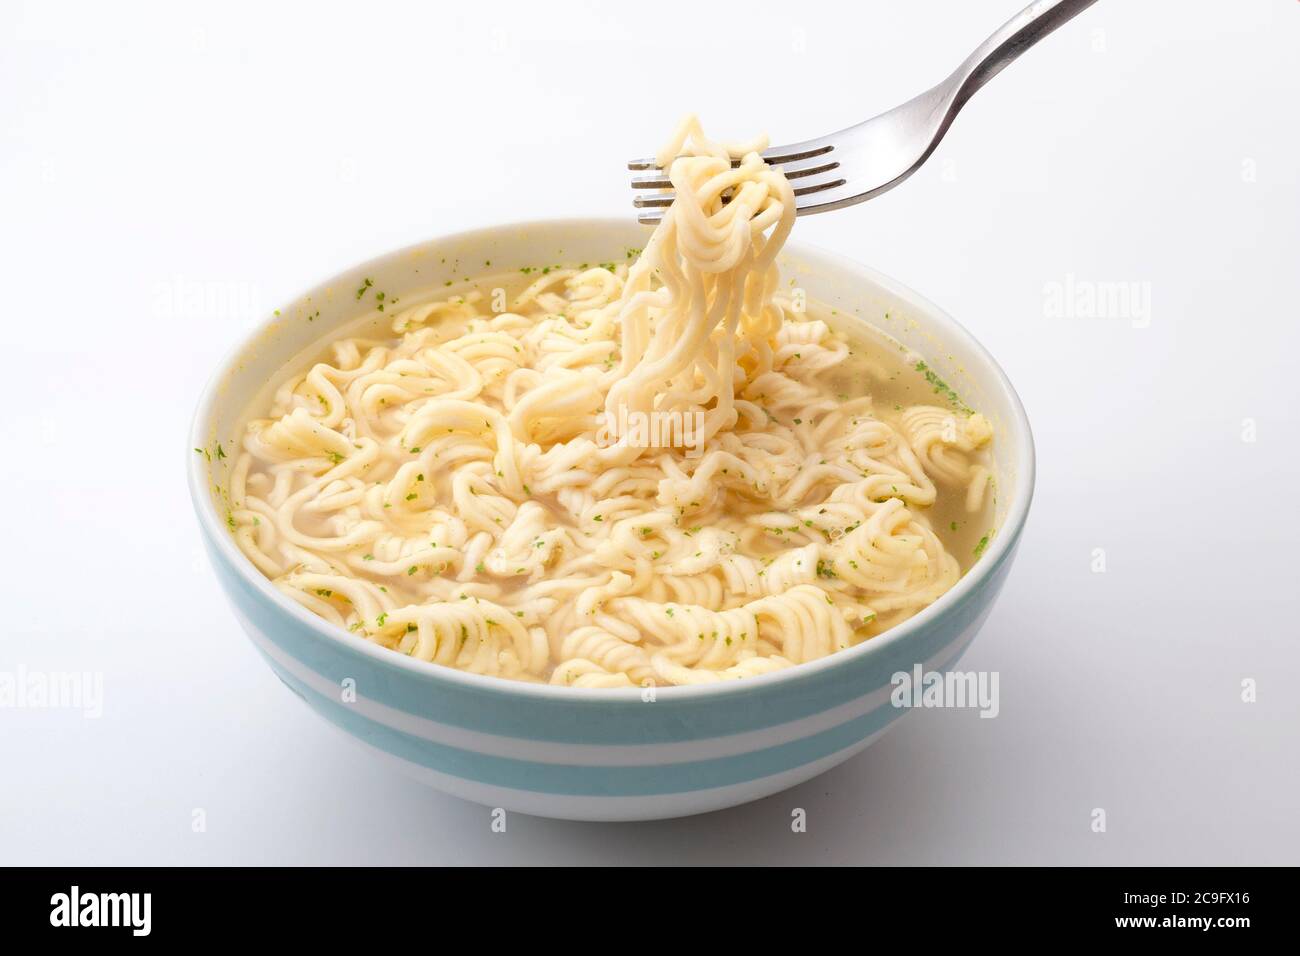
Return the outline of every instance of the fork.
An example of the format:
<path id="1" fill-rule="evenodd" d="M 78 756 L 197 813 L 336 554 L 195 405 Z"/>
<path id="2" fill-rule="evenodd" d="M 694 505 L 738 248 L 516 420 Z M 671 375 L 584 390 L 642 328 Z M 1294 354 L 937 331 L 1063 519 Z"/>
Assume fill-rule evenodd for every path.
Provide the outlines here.
<path id="1" fill-rule="evenodd" d="M 794 188 L 798 215 L 828 211 L 866 201 L 900 184 L 932 154 L 963 105 L 988 81 L 1032 45 L 1093 4 L 1096 0 L 1036 0 L 997 30 L 942 83 L 884 114 L 827 136 L 785 146 L 772 147 L 759 154 L 770 165 L 782 170 Z M 629 162 L 630 170 L 651 170 L 633 177 L 632 187 L 637 190 L 661 190 L 651 195 L 636 195 L 634 202 L 640 223 L 657 224 L 673 199 L 669 177 L 653 158 Z"/>

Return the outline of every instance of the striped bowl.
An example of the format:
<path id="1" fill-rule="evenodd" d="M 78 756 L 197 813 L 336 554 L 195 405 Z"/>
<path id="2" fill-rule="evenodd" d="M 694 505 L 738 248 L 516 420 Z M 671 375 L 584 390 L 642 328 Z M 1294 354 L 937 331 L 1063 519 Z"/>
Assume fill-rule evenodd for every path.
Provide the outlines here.
<path id="1" fill-rule="evenodd" d="M 891 704 L 892 676 L 918 665 L 931 672 L 953 667 L 984 621 L 1008 572 L 1030 504 L 1034 473 L 1033 443 L 1022 405 L 1004 374 L 970 334 L 928 301 L 867 268 L 819 250 L 792 245 L 782 256 L 782 270 L 811 298 L 873 322 L 919 353 L 968 402 L 993 422 L 997 533 L 973 569 L 934 605 L 879 637 L 833 656 L 773 674 L 705 686 L 599 690 L 528 684 L 474 675 L 407 658 L 326 623 L 280 593 L 240 552 L 226 526 L 225 487 L 232 458 L 211 454 L 218 444 L 233 449 L 250 405 L 284 367 L 310 358 L 362 310 L 354 291 L 369 279 L 391 297 L 412 297 L 483 271 L 503 271 L 561 263 L 622 261 L 644 243 L 649 231 L 626 220 L 556 220 L 504 226 L 438 239 L 375 259 L 304 293 L 256 329 L 219 368 L 200 400 L 191 436 L 188 467 L 191 493 L 212 565 L 244 631 L 279 678 L 321 715 L 398 767 L 448 793 L 494 807 L 553 817 L 587 820 L 641 820 L 694 814 L 741 804 L 803 782 L 860 752 L 906 711 Z"/>

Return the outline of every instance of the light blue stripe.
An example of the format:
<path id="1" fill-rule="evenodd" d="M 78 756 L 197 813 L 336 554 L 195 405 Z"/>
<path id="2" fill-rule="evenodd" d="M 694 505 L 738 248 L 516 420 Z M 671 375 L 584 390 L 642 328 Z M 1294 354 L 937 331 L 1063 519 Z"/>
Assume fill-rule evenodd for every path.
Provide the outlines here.
<path id="1" fill-rule="evenodd" d="M 352 677 L 362 695 L 392 708 L 448 725 L 523 740 L 610 745 L 679 742 L 743 733 L 815 715 L 888 685 L 891 674 L 934 658 L 986 615 L 1008 571 L 1015 541 L 977 588 L 909 639 L 882 645 L 878 651 L 815 673 L 796 673 L 781 682 L 754 685 L 728 694 L 724 703 L 715 697 L 674 698 L 661 692 L 654 704 L 589 698 L 578 692 L 554 699 L 514 694 L 506 682 L 490 687 L 473 687 L 440 678 L 436 668 L 416 672 L 369 655 L 353 644 L 363 639 L 344 634 L 340 640 L 327 640 L 260 593 L 204 538 L 222 586 L 255 629 L 288 655 L 333 683 Z"/>
<path id="2" fill-rule="evenodd" d="M 886 703 L 872 711 L 795 741 L 728 757 L 653 765 L 605 767 L 577 764 L 545 763 L 495 756 L 437 743 L 400 731 L 373 720 L 337 700 L 322 695 L 263 655 L 282 681 L 322 716 L 348 733 L 393 756 L 449 776 L 484 784 L 538 793 L 593 796 L 639 796 L 680 793 L 742 783 L 788 771 L 840 751 L 877 732 L 908 711 Z M 951 670 L 969 645 L 969 641 L 935 671 Z"/>
<path id="3" fill-rule="evenodd" d="M 280 677 L 321 715 L 350 734 L 394 756 L 447 775 L 484 784 L 546 794 L 594 796 L 639 796 L 688 792 L 746 782 L 790 770 L 846 748 L 881 729 L 905 712 L 888 703 L 865 715 L 801 740 L 739 755 L 703 761 L 644 766 L 603 767 L 534 762 L 487 755 L 418 738 L 377 723 L 345 705 L 324 697 L 272 664 Z"/>

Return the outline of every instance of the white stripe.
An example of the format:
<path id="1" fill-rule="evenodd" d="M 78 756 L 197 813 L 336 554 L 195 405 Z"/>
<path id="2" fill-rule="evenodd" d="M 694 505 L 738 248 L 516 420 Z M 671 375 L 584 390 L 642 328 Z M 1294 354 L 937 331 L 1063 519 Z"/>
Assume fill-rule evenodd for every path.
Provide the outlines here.
<path id="1" fill-rule="evenodd" d="M 545 763 L 609 767 L 624 766 L 653 766 L 734 756 L 797 741 L 859 717 L 887 704 L 893 687 L 887 684 L 853 700 L 808 717 L 752 731 L 682 742 L 607 745 L 528 740 L 464 729 L 405 712 L 364 696 L 358 687 L 356 702 L 343 703 L 340 686 L 285 653 L 255 628 L 236 607 L 236 614 L 258 648 L 281 668 L 320 695 L 389 728 L 431 742 L 496 757 Z M 936 670 L 961 651 L 953 651 L 954 645 L 968 643 L 977 627 L 970 629 L 922 664 L 925 670 Z"/>
<path id="2" fill-rule="evenodd" d="M 676 793 L 627 796 L 599 796 L 541 793 L 481 783 L 447 775 L 396 756 L 352 735 L 337 727 L 345 736 L 401 773 L 433 788 L 480 805 L 525 814 L 558 819 L 599 822 L 641 821 L 674 818 L 721 810 L 776 794 L 813 778 L 852 757 L 875 741 L 891 724 L 842 750 L 790 770 L 744 782 L 720 787 Z"/>

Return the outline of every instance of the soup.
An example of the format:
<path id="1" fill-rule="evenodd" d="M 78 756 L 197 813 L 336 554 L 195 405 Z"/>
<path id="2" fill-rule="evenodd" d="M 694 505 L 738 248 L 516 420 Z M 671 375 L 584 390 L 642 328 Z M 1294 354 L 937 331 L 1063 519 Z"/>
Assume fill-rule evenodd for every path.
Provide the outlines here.
<path id="1" fill-rule="evenodd" d="M 933 603 L 977 559 L 989 535 L 992 489 L 986 455 L 992 429 L 924 363 L 880 330 L 807 301 L 799 289 L 781 285 L 774 259 L 794 221 L 793 195 L 785 179 L 751 151 L 728 150 L 688 127 L 669 150 L 676 199 L 644 250 L 607 263 L 546 264 L 397 302 L 367 281 L 356 292 L 366 313 L 319 353 L 290 369 L 251 409 L 232 471 L 230 524 L 240 548 L 282 591 L 327 621 L 399 653 L 476 673 L 582 687 L 686 684 L 754 676 L 805 663 L 869 640 Z"/>

